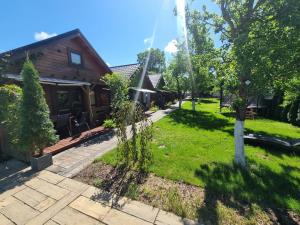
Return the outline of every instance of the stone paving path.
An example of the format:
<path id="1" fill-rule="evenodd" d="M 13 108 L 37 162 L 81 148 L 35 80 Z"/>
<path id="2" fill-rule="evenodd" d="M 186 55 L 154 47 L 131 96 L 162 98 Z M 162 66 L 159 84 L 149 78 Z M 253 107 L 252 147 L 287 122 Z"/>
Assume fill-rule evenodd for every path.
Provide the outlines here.
<path id="1" fill-rule="evenodd" d="M 117 146 L 117 139 L 112 132 L 107 134 L 103 135 L 77 146 L 64 151 L 64 152 L 58 154 L 53 157 L 53 165 L 47 168 L 48 171 L 53 172 L 66 177 L 73 177 L 92 162 L 96 158 L 113 149 Z M 179 107 L 177 103 L 170 108 L 165 110 L 160 110 L 150 115 L 150 118 L 154 123 Z M 128 126 L 128 134 L 130 129 Z"/>
<path id="2" fill-rule="evenodd" d="M 94 187 L 65 177 L 45 170 L 38 173 L 33 173 L 30 168 L 12 159 L 4 165 L 0 165 L 0 225 L 10 225 L 14 224 L 21 225 L 43 225 L 94 225 L 98 224 L 117 225 L 148 225 L 152 224 L 161 225 L 195 225 L 196 223 L 190 220 L 181 218 L 173 214 L 144 204 L 140 202 L 130 200 L 126 198 L 117 198 L 108 193 Z"/>

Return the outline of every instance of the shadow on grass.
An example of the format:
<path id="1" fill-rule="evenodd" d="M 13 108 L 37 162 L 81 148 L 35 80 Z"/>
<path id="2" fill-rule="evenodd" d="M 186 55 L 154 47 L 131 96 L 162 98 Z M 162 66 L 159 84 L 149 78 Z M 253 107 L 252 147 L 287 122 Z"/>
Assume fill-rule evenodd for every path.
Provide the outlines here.
<path id="1" fill-rule="evenodd" d="M 175 122 L 173 123 L 179 123 L 184 124 L 188 126 L 202 129 L 213 130 L 221 130 L 225 127 L 229 125 L 233 125 L 233 123 L 232 123 L 226 119 L 216 117 L 213 113 L 206 112 L 202 111 L 195 111 L 184 109 L 180 109 L 170 113 L 169 117 Z"/>
<path id="2" fill-rule="evenodd" d="M 300 184 L 300 178 L 291 174 L 296 171 L 300 172 L 298 168 L 282 165 L 281 164 L 282 172 L 275 172 L 265 166 L 249 160 L 249 170 L 244 170 L 232 165 L 221 163 L 215 163 L 209 166 L 207 165 L 201 165 L 200 168 L 195 171 L 196 176 L 199 176 L 206 183 L 205 192 L 205 203 L 202 208 L 199 209 L 199 217 L 205 218 L 215 224 L 219 224 L 217 206 L 218 200 L 226 206 L 230 207 L 238 211 L 239 213 L 244 214 L 246 209 L 251 207 L 252 204 L 257 204 L 263 210 L 268 213 L 271 210 L 280 224 L 298 224 L 299 221 L 294 218 L 290 213 L 288 209 L 295 208 L 293 209 L 299 216 L 300 210 L 300 194 L 299 190 Z"/>

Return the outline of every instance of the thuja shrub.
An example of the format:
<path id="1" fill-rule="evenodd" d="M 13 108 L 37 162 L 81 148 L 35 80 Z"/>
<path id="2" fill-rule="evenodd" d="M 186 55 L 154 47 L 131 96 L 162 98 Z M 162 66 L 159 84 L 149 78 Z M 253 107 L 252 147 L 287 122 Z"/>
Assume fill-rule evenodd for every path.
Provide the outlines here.
<path id="1" fill-rule="evenodd" d="M 53 124 L 49 117 L 49 109 L 44 96 L 44 92 L 41 85 L 39 81 L 39 75 L 32 62 L 26 61 L 23 66 L 22 72 L 23 84 L 23 94 L 20 106 L 20 143 L 23 150 L 32 154 L 43 155 L 43 148 L 44 148 L 56 142 L 57 138 L 56 133 L 54 129 Z"/>
<path id="2" fill-rule="evenodd" d="M 122 109 L 118 110 L 115 115 L 116 125 L 117 129 L 118 147 L 117 149 L 118 153 L 118 157 L 120 164 L 126 168 L 135 169 L 139 170 L 141 172 L 147 172 L 152 161 L 152 155 L 150 146 L 153 136 L 153 125 L 151 121 L 145 116 L 144 112 L 140 106 L 136 104 L 131 102 L 127 102 Z"/>

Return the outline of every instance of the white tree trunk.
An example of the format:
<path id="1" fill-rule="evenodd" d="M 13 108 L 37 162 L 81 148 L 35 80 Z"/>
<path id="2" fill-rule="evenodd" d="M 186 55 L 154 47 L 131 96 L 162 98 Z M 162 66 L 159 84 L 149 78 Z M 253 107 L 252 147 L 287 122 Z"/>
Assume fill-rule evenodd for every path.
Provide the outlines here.
<path id="1" fill-rule="evenodd" d="M 192 100 L 192 110 L 195 111 L 195 100 Z"/>
<path id="2" fill-rule="evenodd" d="M 244 149 L 244 121 L 236 120 L 234 130 L 235 148 L 235 160 L 234 158 L 235 163 L 243 167 L 246 167 L 246 163 Z"/>
<path id="3" fill-rule="evenodd" d="M 179 100 L 179 109 L 181 109 L 182 101 L 181 97 Z"/>

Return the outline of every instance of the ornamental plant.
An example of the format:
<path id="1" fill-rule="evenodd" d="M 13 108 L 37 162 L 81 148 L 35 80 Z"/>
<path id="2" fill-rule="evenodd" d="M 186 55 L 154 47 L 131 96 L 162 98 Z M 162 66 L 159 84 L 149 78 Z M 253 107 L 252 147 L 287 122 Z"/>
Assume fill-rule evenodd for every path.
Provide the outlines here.
<path id="1" fill-rule="evenodd" d="M 18 139 L 19 117 L 19 109 L 22 96 L 22 90 L 19 86 L 11 84 L 6 85 L 0 86 L 0 121 L 4 126 L 7 140 L 8 144 L 11 148 L 14 148 L 18 143 Z"/>
<path id="2" fill-rule="evenodd" d="M 48 146 L 56 142 L 58 138 L 54 129 L 53 124 L 49 117 L 49 109 L 44 96 L 44 92 L 40 84 L 39 79 L 39 74 L 31 61 L 27 60 L 24 64 L 22 69 L 23 87 L 23 94 L 20 107 L 20 142 L 22 149 L 34 155 L 37 154 L 40 156 L 43 154 L 43 149 Z"/>

